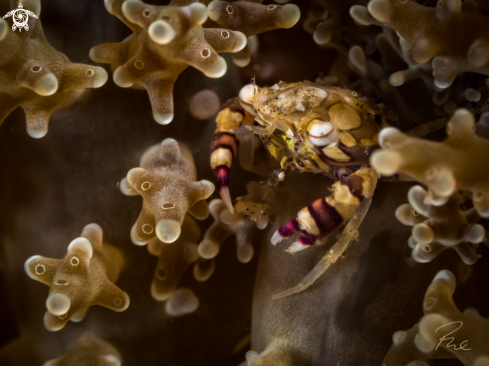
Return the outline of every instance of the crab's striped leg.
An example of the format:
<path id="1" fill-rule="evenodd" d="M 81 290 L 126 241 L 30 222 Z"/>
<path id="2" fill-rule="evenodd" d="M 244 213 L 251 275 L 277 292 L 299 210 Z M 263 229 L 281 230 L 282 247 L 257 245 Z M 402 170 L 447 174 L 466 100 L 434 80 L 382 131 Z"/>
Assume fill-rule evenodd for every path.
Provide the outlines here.
<path id="1" fill-rule="evenodd" d="M 373 194 L 377 181 L 377 177 L 374 171 L 369 168 L 363 168 L 336 182 L 333 187 L 334 189 L 333 195 L 323 198 L 319 198 L 303 209 L 299 211 L 297 217 L 283 225 L 275 232 L 271 239 L 272 244 L 275 245 L 282 240 L 299 232 L 302 234 L 288 249 L 289 252 L 295 252 L 306 248 L 320 240 L 326 237 L 353 217 L 358 207 L 364 199 L 371 198 Z"/>
<path id="2" fill-rule="evenodd" d="M 216 177 L 220 195 L 223 201 L 230 212 L 235 213 L 231 199 L 229 188 L 229 174 L 233 161 L 237 155 L 239 142 L 236 133 L 236 131 L 242 123 L 245 116 L 245 112 L 239 103 L 238 98 L 234 98 L 227 101 L 223 106 L 216 118 L 217 127 L 215 131 L 211 145 L 211 152 L 210 161 L 211 167 Z"/>

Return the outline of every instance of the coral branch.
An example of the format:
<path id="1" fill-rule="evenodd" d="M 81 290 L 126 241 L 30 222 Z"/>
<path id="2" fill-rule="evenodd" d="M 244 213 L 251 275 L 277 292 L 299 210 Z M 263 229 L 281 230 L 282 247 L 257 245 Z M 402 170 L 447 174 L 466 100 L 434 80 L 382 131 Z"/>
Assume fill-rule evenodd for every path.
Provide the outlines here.
<path id="1" fill-rule="evenodd" d="M 17 32 L 8 30 L 8 24 L 4 19 L 0 19 L 0 100 L 0 125 L 14 109 L 21 106 L 26 114 L 27 132 L 32 138 L 40 138 L 46 135 L 51 114 L 56 110 L 68 106 L 77 100 L 86 88 L 98 88 L 105 84 L 108 78 L 108 74 L 103 68 L 88 65 L 71 63 L 67 56 L 53 48 L 46 39 L 40 21 L 37 17 L 41 10 L 40 0 L 23 0 L 26 9 L 35 11 L 36 17 L 28 17 L 28 23 L 30 30 Z M 14 9 L 19 0 L 12 2 Z"/>
<path id="2" fill-rule="evenodd" d="M 140 167 L 131 169 L 120 184 L 121 190 L 125 195 L 133 195 L 140 194 L 143 198 L 143 206 L 137 221 L 131 230 L 131 240 L 138 245 L 145 245 L 156 236 L 164 243 L 171 243 L 179 238 L 184 217 L 187 212 L 200 219 L 204 219 L 209 215 L 205 202 L 198 202 L 208 198 L 215 190 L 214 184 L 206 180 L 196 181 L 196 171 L 193 158 L 187 146 L 171 138 L 167 138 L 160 144 L 154 146 L 147 150 L 141 159 Z"/>
<path id="3" fill-rule="evenodd" d="M 434 278 L 425 295 L 423 305 L 423 311 L 425 315 L 413 328 L 407 331 L 399 331 L 393 334 L 393 344 L 385 358 L 383 363 L 390 366 L 424 365 L 423 360 L 447 358 L 457 358 L 466 366 L 481 366 L 489 364 L 489 350 L 487 346 L 489 342 L 489 319 L 482 318 L 476 309 L 468 308 L 462 313 L 458 310 L 453 301 L 452 296 L 455 290 L 456 283 L 455 276 L 449 270 L 442 270 Z"/>
<path id="4" fill-rule="evenodd" d="M 488 18 L 479 11 L 479 7 L 475 1 L 446 0 L 438 0 L 434 8 L 421 5 L 411 1 L 387 0 L 371 0 L 368 4 L 368 11 L 379 22 L 387 24 L 395 30 L 401 38 L 400 44 L 407 59 L 411 59 L 414 63 L 423 64 L 433 59 L 434 79 L 436 87 L 445 88 L 450 86 L 458 74 L 465 72 L 476 72 L 489 76 L 489 33 L 486 26 Z"/>
<path id="5" fill-rule="evenodd" d="M 243 263 L 247 263 L 252 259 L 254 251 L 252 244 L 252 239 L 255 228 L 264 229 L 267 225 L 269 220 L 268 215 L 269 205 L 261 202 L 260 196 L 258 192 L 262 191 L 257 182 L 252 181 L 248 183 L 248 195 L 244 197 L 239 197 L 233 213 L 228 210 L 222 200 L 218 199 L 211 201 L 210 206 L 210 212 L 214 219 L 214 223 L 206 232 L 202 242 L 199 245 L 199 254 L 204 258 L 210 259 L 215 257 L 218 253 L 221 246 L 229 236 L 236 235 L 237 256 L 239 261 Z"/>
<path id="6" fill-rule="evenodd" d="M 103 366 L 121 366 L 122 362 L 120 354 L 112 345 L 90 333 L 83 333 L 75 345 L 75 346 L 62 356 L 44 363 L 43 366 L 76 366 L 80 365 Z"/>
<path id="7" fill-rule="evenodd" d="M 471 191 L 473 204 L 479 215 L 485 218 L 489 217 L 489 183 L 487 173 L 487 161 L 481 157 L 489 155 L 489 141 L 474 135 L 474 119 L 470 112 L 460 108 L 454 114 L 447 125 L 447 139 L 441 143 L 410 137 L 393 128 L 384 128 L 379 135 L 379 143 L 383 149 L 374 152 L 371 157 L 371 164 L 378 172 L 384 175 L 392 175 L 398 173 L 403 173 L 428 186 L 434 204 L 441 205 L 458 189 Z"/>
<path id="8" fill-rule="evenodd" d="M 202 25 L 207 18 L 207 10 L 204 4 L 185 2 L 174 0 L 167 6 L 154 6 L 135 0 L 109 0 L 105 2 L 108 11 L 116 16 L 132 30 L 133 34 L 120 43 L 109 43 L 96 46 L 91 49 L 90 56 L 94 61 L 111 64 L 114 71 L 113 78 L 117 85 L 124 88 L 129 87 L 147 90 L 152 106 L 154 120 L 161 124 L 169 124 L 173 118 L 173 87 L 178 75 L 190 65 L 200 70 L 207 76 L 213 78 L 221 77 L 226 72 L 227 66 L 225 60 L 216 53 L 221 52 L 238 52 L 246 46 L 247 39 L 242 32 L 222 29 L 203 29 Z"/>
<path id="9" fill-rule="evenodd" d="M 485 229 L 480 225 L 475 223 L 480 218 L 474 208 L 462 212 L 459 207 L 459 196 L 457 192 L 450 196 L 445 204 L 441 205 L 433 204 L 432 199 L 428 193 L 421 186 L 414 186 L 409 191 L 408 198 L 410 203 L 400 206 L 396 211 L 396 217 L 405 225 L 414 226 L 409 243 L 413 249 L 412 254 L 413 259 L 421 263 L 429 262 L 445 249 L 454 248 L 466 264 L 474 264 L 479 257 L 474 249 L 469 243 L 478 244 L 485 238 Z"/>
<path id="10" fill-rule="evenodd" d="M 35 256 L 30 257 L 25 263 L 25 271 L 29 277 L 50 286 L 49 296 L 46 302 L 47 310 L 44 319 L 44 324 L 49 331 L 56 331 L 62 329 L 70 319 L 77 322 L 83 319 L 88 308 L 93 305 L 100 305 L 119 312 L 126 310 L 130 303 L 129 296 L 113 284 L 118 278 L 123 265 L 123 259 L 121 253 L 114 247 L 102 242 L 103 231 L 98 224 L 89 224 L 84 229 L 80 237 L 72 241 L 68 247 L 68 252 L 65 259 L 60 260 Z"/>

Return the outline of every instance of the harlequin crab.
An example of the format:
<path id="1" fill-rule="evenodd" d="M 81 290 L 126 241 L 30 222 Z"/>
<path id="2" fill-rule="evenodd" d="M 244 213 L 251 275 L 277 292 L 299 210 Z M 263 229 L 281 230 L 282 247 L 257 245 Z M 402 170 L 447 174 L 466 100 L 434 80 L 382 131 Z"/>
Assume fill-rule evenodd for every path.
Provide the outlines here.
<path id="1" fill-rule="evenodd" d="M 261 169 L 253 165 L 253 134 L 258 135 L 269 153 L 280 162 L 282 170 L 278 175 L 282 176 L 288 168 L 304 172 L 321 173 L 336 180 L 331 196 L 319 198 L 300 211 L 295 218 L 282 225 L 270 239 L 273 245 L 299 232 L 299 237 L 287 250 L 292 253 L 305 249 L 314 244 L 322 244 L 330 234 L 347 222 L 343 235 L 311 273 L 297 286 L 274 297 L 278 298 L 302 291 L 343 254 L 351 240 L 357 236 L 357 230 L 368 210 L 377 182 L 377 174 L 369 166 L 369 154 L 378 147 L 377 139 L 379 131 L 397 117 L 386 109 L 383 104 L 376 104 L 352 91 L 332 86 L 324 86 L 310 82 L 282 83 L 261 89 L 253 83 L 242 88 L 238 97 L 228 101 L 216 118 L 217 126 L 211 147 L 211 166 L 216 176 L 220 193 L 229 210 L 233 212 L 228 183 L 229 170 L 238 151 L 238 138 L 240 150 L 240 160 L 245 169 L 256 171 Z M 238 129 L 247 129 L 251 132 L 236 134 Z"/>

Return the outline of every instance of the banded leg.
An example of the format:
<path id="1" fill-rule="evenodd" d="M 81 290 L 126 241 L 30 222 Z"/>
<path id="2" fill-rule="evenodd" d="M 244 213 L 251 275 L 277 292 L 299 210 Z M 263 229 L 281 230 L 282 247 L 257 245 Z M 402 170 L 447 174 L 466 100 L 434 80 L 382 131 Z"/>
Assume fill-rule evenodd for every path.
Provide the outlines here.
<path id="1" fill-rule="evenodd" d="M 318 243 L 348 221 L 356 212 L 363 200 L 371 198 L 377 183 L 377 178 L 375 172 L 369 168 L 363 168 L 347 176 L 342 178 L 333 185 L 334 192 L 332 196 L 317 199 L 308 206 L 300 211 L 295 219 L 291 220 L 279 228 L 272 237 L 271 241 L 274 246 L 282 240 L 299 232 L 303 234 L 288 248 L 288 252 L 293 253 L 307 248 L 313 244 Z"/>
<path id="2" fill-rule="evenodd" d="M 226 102 L 216 118 L 217 127 L 215 131 L 211 145 L 211 152 L 210 161 L 211 167 L 216 177 L 220 195 L 223 201 L 230 212 L 234 214 L 234 210 L 229 190 L 229 174 L 233 161 L 237 157 L 239 141 L 235 132 L 241 124 L 244 118 L 245 112 L 239 103 L 238 98 L 233 98 Z"/>
<path id="3" fill-rule="evenodd" d="M 328 250 L 326 254 L 316 265 L 307 276 L 302 279 L 299 284 L 280 293 L 273 295 L 271 299 L 278 299 L 292 295 L 301 292 L 310 286 L 333 264 L 343 255 L 348 248 L 352 240 L 356 238 L 358 234 L 358 229 L 367 213 L 372 201 L 372 198 L 366 198 L 359 207 L 355 216 L 349 220 L 339 240 Z"/>

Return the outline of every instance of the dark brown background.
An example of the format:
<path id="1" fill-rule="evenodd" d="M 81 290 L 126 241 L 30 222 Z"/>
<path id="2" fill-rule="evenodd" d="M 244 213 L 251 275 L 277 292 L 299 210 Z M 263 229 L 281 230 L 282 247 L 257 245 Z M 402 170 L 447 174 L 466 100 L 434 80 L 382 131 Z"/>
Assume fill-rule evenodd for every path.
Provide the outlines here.
<path id="1" fill-rule="evenodd" d="M 301 8 L 303 17 L 292 30 L 279 30 L 260 35 L 260 53 L 246 70 L 238 70 L 227 56 L 228 73 L 220 79 L 210 79 L 190 67 L 180 75 L 175 86 L 175 119 L 169 126 L 161 126 L 153 121 L 148 97 L 146 92 L 116 87 L 111 79 L 100 89 L 88 90 L 76 104 L 53 115 L 47 136 L 36 141 L 26 134 L 24 112 L 17 108 L 0 127 L 0 239 L 1 247 L 0 296 L 0 353 L 0 365 L 39 365 L 66 352 L 84 331 L 89 330 L 113 344 L 122 354 L 125 366 L 145 365 L 236 365 L 244 359 L 244 352 L 251 348 L 260 353 L 276 336 L 291 339 L 302 365 L 379 365 L 390 346 L 392 332 L 410 328 L 419 320 L 424 292 L 438 270 L 444 268 L 454 271 L 458 280 L 455 300 L 460 309 L 473 305 L 487 318 L 489 305 L 487 280 L 489 248 L 481 247 L 482 258 L 473 268 L 463 265 L 454 252 L 447 251 L 431 264 L 416 264 L 410 259 L 407 243 L 409 228 L 402 226 L 394 217 L 394 210 L 405 201 L 409 184 L 380 183 L 371 209 L 360 230 L 360 240 L 351 247 L 347 257 L 334 266 L 305 293 L 273 302 L 269 296 L 294 285 L 309 272 L 328 247 L 317 247 L 290 257 L 284 250 L 287 244 L 271 247 L 268 238 L 277 226 L 295 215 L 296 211 L 321 195 L 326 195 L 332 182 L 321 176 L 291 174 L 283 188 L 284 199 L 271 229 L 255 238 L 255 259 L 245 266 L 237 261 L 232 237 L 217 258 L 216 271 L 208 282 L 200 284 L 193 280 L 190 269 L 180 283 L 193 288 L 200 300 L 200 308 L 193 314 L 175 320 L 165 315 L 164 304 L 152 300 L 149 288 L 157 260 L 146 249 L 130 243 L 129 232 L 140 211 L 141 198 L 122 196 L 116 184 L 135 165 L 146 148 L 168 137 L 176 138 L 189 144 L 195 158 L 199 179 L 214 179 L 209 166 L 209 145 L 215 125 L 213 121 L 196 121 L 188 113 L 189 98 L 198 91 L 208 87 L 218 93 L 222 102 L 235 95 L 250 76 L 268 67 L 271 71 L 268 78 L 256 79 L 261 86 L 279 81 L 313 80 L 320 71 L 328 71 L 336 52 L 318 48 L 302 27 L 308 1 L 295 1 Z M 104 240 L 118 247 L 125 255 L 126 265 L 117 285 L 131 296 L 131 305 L 124 313 L 117 313 L 101 307 L 91 307 L 83 323 L 70 323 L 59 332 L 51 333 L 43 325 L 47 287 L 28 278 L 23 269 L 24 260 L 33 255 L 62 258 L 71 239 L 80 235 L 82 228 L 91 221 L 100 224 L 104 231 Z M 73 61 L 93 64 L 87 55 L 91 47 L 99 43 L 120 41 L 129 35 L 129 29 L 106 11 L 102 0 L 43 0 L 41 18 L 48 41 Z M 244 194 L 244 180 L 261 178 L 247 173 L 236 164 L 232 173 L 233 197 Z M 235 345 L 251 331 L 253 343 L 232 354 Z M 0 0 L 0 14 L 8 12 L 8 0 Z M 461 364 L 444 360 L 440 365 Z M 211 223 L 209 219 L 202 224 L 203 229 Z M 152 4 L 166 5 L 163 0 Z"/>

